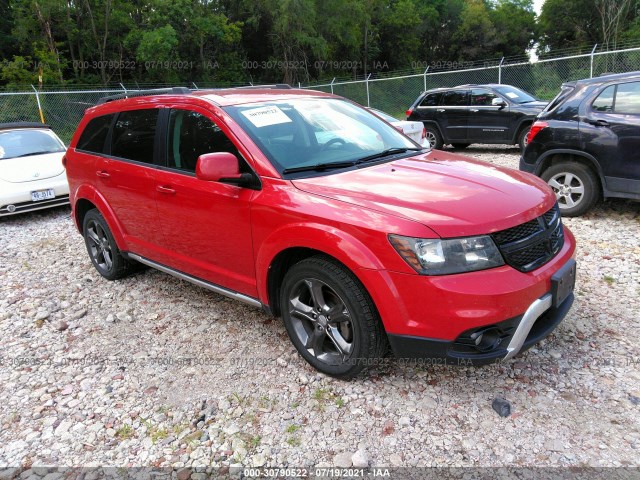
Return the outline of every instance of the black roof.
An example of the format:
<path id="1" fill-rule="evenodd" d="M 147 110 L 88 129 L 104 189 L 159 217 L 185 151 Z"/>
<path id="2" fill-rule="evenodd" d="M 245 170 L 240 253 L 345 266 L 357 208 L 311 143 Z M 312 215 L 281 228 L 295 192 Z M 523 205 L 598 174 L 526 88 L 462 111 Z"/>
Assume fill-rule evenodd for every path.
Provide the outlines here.
<path id="1" fill-rule="evenodd" d="M 8 123 L 0 123 L 0 130 L 8 129 L 27 128 L 41 128 L 52 129 L 49 125 L 44 124 L 35 122 L 12 122 Z"/>

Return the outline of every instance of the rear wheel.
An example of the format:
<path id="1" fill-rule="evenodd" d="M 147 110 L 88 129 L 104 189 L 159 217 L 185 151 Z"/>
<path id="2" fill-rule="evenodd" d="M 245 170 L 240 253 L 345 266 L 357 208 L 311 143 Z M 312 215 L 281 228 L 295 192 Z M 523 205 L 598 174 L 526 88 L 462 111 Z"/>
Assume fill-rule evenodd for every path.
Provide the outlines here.
<path id="1" fill-rule="evenodd" d="M 431 148 L 438 149 L 442 149 L 443 145 L 443 141 L 441 136 L 437 128 L 431 125 L 426 125 L 425 128 L 426 139 L 429 141 Z"/>
<path id="2" fill-rule="evenodd" d="M 83 231 L 86 247 L 92 262 L 97 271 L 104 277 L 110 280 L 114 280 L 125 277 L 132 271 L 132 264 L 123 257 L 109 229 L 108 225 L 103 217 L 97 209 L 92 209 L 85 215 L 83 223 Z"/>
<path id="3" fill-rule="evenodd" d="M 555 193 L 562 216 L 570 217 L 582 215 L 591 209 L 597 202 L 600 195 L 598 179 L 591 169 L 582 164 L 574 162 L 560 162 L 553 165 L 542 173 L 541 178 L 545 180 Z"/>
<path id="4" fill-rule="evenodd" d="M 316 369 L 326 374 L 341 378 L 351 378 L 383 356 L 387 349 L 386 335 L 374 305 L 364 287 L 352 273 L 336 261 L 323 256 L 315 256 L 296 263 L 286 274 L 282 285 L 280 301 L 283 320 L 290 339 L 302 357 Z"/>

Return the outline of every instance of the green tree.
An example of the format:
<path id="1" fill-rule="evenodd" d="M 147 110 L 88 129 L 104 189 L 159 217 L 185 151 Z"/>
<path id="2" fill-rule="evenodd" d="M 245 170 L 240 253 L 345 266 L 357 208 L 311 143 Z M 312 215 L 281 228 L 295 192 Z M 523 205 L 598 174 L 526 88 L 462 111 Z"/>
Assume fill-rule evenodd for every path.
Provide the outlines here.
<path id="1" fill-rule="evenodd" d="M 494 25 L 491 20 L 487 6 L 482 0 L 469 0 L 465 5 L 461 13 L 461 22 L 453 38 L 455 45 L 454 53 L 458 59 L 469 61 L 485 59 L 494 52 L 498 42 L 498 36 Z"/>

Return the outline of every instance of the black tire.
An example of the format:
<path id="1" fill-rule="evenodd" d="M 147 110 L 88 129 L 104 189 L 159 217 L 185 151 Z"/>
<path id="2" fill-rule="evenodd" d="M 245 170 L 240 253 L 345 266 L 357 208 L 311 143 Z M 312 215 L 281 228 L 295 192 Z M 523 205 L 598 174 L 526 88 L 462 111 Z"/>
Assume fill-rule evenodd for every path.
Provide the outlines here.
<path id="1" fill-rule="evenodd" d="M 443 145 L 443 140 L 438 130 L 435 126 L 431 125 L 425 125 L 425 129 L 426 137 L 430 144 L 432 149 L 442 149 Z"/>
<path id="2" fill-rule="evenodd" d="M 376 364 L 384 355 L 388 348 L 387 337 L 374 304 L 364 287 L 354 275 L 342 265 L 331 258 L 320 255 L 302 260 L 290 268 L 283 280 L 280 297 L 280 302 L 283 320 L 290 339 L 302 357 L 316 369 L 328 375 L 344 379 L 354 377 L 367 367 Z"/>
<path id="3" fill-rule="evenodd" d="M 527 144 L 528 133 L 529 133 L 531 125 L 525 125 L 520 131 L 518 135 L 518 145 L 520 149 L 521 153 L 526 148 Z"/>
<path id="4" fill-rule="evenodd" d="M 452 145 L 454 149 L 465 149 L 471 144 L 467 143 L 453 143 Z"/>
<path id="5" fill-rule="evenodd" d="M 599 182 L 597 177 L 590 168 L 582 164 L 574 162 L 562 162 L 553 164 L 546 170 L 542 173 L 541 178 L 545 180 L 553 190 L 555 192 L 559 207 L 562 215 L 568 217 L 580 216 L 589 211 L 598 201 L 600 197 L 600 189 Z"/>
<path id="6" fill-rule="evenodd" d="M 133 269 L 133 264 L 123 257 L 104 218 L 97 209 L 92 209 L 86 213 L 83 222 L 83 235 L 85 239 L 85 244 L 91 260 L 97 271 L 105 278 L 109 280 L 114 280 L 122 278 L 128 275 Z"/>

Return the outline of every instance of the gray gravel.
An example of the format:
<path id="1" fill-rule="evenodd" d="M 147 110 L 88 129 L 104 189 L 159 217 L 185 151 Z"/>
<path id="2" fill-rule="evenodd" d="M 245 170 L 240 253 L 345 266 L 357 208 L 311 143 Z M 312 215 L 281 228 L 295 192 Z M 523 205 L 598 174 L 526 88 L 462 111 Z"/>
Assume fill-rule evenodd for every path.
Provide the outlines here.
<path id="1" fill-rule="evenodd" d="M 68 207 L 0 220 L 0 406 L 0 466 L 277 466 L 567 466 L 637 466 L 640 462 L 640 203 L 611 200 L 580 219 L 564 219 L 578 238 L 579 271 L 576 302 L 571 314 L 547 340 L 509 363 L 479 368 L 448 368 L 392 362 L 352 382 L 339 381 L 317 373 L 298 358 L 281 323 L 258 311 L 150 269 L 118 282 L 104 281 L 90 265 L 82 239 L 71 224 Z M 518 156 L 516 148 L 470 148 L 464 153 L 502 165 L 516 168 Z M 501 418 L 491 407 L 496 396 L 511 404 L 511 416 Z"/>

